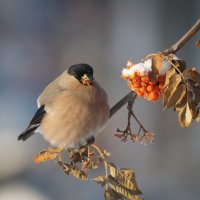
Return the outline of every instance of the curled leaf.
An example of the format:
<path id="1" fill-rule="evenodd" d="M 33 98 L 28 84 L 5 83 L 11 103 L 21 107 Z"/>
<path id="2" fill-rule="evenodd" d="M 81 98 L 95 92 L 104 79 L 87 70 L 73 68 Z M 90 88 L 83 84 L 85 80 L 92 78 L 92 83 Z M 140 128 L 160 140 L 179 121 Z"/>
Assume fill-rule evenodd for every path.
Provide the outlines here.
<path id="1" fill-rule="evenodd" d="M 174 94 L 176 91 L 179 84 L 181 83 L 182 79 L 180 74 L 175 74 L 170 78 L 170 82 L 169 82 L 167 87 L 163 95 L 163 105 L 165 110 L 167 107 L 168 102 Z"/>
<path id="2" fill-rule="evenodd" d="M 200 115 L 199 115 L 195 118 L 196 122 L 200 122 Z"/>
<path id="3" fill-rule="evenodd" d="M 186 93 L 186 88 L 185 84 L 179 84 L 176 89 L 176 91 L 175 89 L 172 93 L 171 91 L 171 96 L 169 93 L 168 97 L 165 93 L 164 98 L 164 109 L 167 108 L 169 108 L 175 106 L 183 97 Z"/>
<path id="4" fill-rule="evenodd" d="M 195 101 L 198 103 L 200 103 L 200 86 L 193 86 L 193 90 Z"/>
<path id="5" fill-rule="evenodd" d="M 75 151 L 71 151 L 70 154 L 70 158 L 71 162 L 75 163 L 80 162 L 81 162 L 81 153 L 77 150 L 73 150 Z"/>
<path id="6" fill-rule="evenodd" d="M 105 150 L 103 150 L 102 153 L 103 157 L 110 157 L 111 155 L 111 153 Z"/>
<path id="7" fill-rule="evenodd" d="M 95 178 L 91 180 L 94 182 L 101 185 L 103 188 L 108 181 L 106 177 L 104 176 L 97 176 L 99 177 L 95 177 Z"/>
<path id="8" fill-rule="evenodd" d="M 105 189 L 104 198 L 106 200 L 123 200 L 124 198 L 119 194 L 109 187 L 106 191 Z"/>
<path id="9" fill-rule="evenodd" d="M 62 147 L 48 147 L 48 152 L 53 153 L 61 153 L 62 152 L 64 148 Z"/>
<path id="10" fill-rule="evenodd" d="M 174 60 L 173 58 L 172 63 L 174 63 L 174 64 L 178 69 L 178 70 L 182 72 L 186 69 L 186 65 L 185 61 L 177 58 L 175 59 Z"/>
<path id="11" fill-rule="evenodd" d="M 129 200 L 143 200 L 143 198 L 139 195 L 136 194 L 132 191 L 128 189 L 116 182 L 114 178 L 111 176 L 109 176 L 109 186 L 117 193 L 121 195 L 125 198 Z"/>
<path id="12" fill-rule="evenodd" d="M 71 168 L 69 172 L 70 174 L 71 175 L 78 179 L 80 179 L 84 181 L 87 181 L 88 179 L 87 175 L 82 171 L 76 167 L 74 166 L 75 167 Z"/>
<path id="13" fill-rule="evenodd" d="M 173 67 L 171 68 L 170 69 L 166 71 L 165 80 L 164 87 L 163 85 L 162 91 L 163 91 L 168 87 L 171 77 L 176 74 L 176 71 Z"/>
<path id="14" fill-rule="evenodd" d="M 186 104 L 179 112 L 179 116 L 178 114 L 180 124 L 182 127 L 183 128 L 189 127 L 192 121 L 192 114 L 190 110 L 189 105 L 187 102 Z"/>
<path id="15" fill-rule="evenodd" d="M 198 39 L 195 44 L 196 47 L 200 47 L 200 39 Z"/>
<path id="16" fill-rule="evenodd" d="M 78 179 L 85 181 L 89 180 L 88 179 L 87 175 L 81 170 L 76 167 L 75 165 L 71 165 L 63 162 L 62 161 L 58 161 L 57 164 L 62 167 L 64 172 L 68 175 L 71 175 Z"/>
<path id="17" fill-rule="evenodd" d="M 195 82 L 199 85 L 200 85 L 200 73 L 196 71 L 196 70 L 194 67 L 193 69 L 187 70 L 184 71 L 183 74 L 185 77 L 190 79 Z"/>
<path id="18" fill-rule="evenodd" d="M 174 107 L 177 112 L 178 112 L 186 105 L 187 101 L 187 96 L 186 92 L 184 93 L 182 93 L 181 97 L 180 97 L 175 106 L 176 107 Z"/>
<path id="19" fill-rule="evenodd" d="M 155 54 L 157 55 L 152 56 L 152 72 L 154 76 L 155 74 L 155 76 L 160 74 L 160 71 L 162 67 L 163 61 L 163 56 L 160 54 Z"/>
<path id="20" fill-rule="evenodd" d="M 198 105 L 194 98 L 193 97 L 193 93 L 192 92 L 188 92 L 187 98 L 188 100 L 188 104 L 190 111 L 192 115 L 192 119 L 195 119 L 197 116 L 199 112 L 199 108 L 197 107 Z"/>
<path id="21" fill-rule="evenodd" d="M 52 153 L 46 150 L 42 151 L 38 154 L 33 157 L 33 160 L 35 164 L 39 164 L 39 163 L 48 161 L 53 160 L 58 156 L 58 153 Z"/>
<path id="22" fill-rule="evenodd" d="M 110 174 L 113 178 L 117 180 L 117 182 L 121 184 L 123 186 L 136 194 L 141 194 L 141 191 L 138 189 L 135 178 L 135 175 L 133 171 L 130 171 L 130 169 L 123 169 L 123 171 L 118 170 L 115 166 L 109 165 L 110 173 Z"/>
<path id="23" fill-rule="evenodd" d="M 57 161 L 59 162 L 55 162 L 60 166 L 61 166 L 64 172 L 68 175 L 69 175 L 71 165 L 70 167 L 70 165 L 65 163 L 62 161 Z"/>

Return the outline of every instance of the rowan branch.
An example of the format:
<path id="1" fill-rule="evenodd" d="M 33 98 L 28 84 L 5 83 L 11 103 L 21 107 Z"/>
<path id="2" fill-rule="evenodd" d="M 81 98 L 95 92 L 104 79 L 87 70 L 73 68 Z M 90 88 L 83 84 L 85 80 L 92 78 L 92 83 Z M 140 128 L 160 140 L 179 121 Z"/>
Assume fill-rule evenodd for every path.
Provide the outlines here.
<path id="1" fill-rule="evenodd" d="M 110 118 L 122 107 L 127 103 L 130 101 L 133 101 L 134 102 L 137 96 L 138 95 L 134 92 L 132 91 L 125 96 L 116 104 L 110 109 Z"/>
<path id="2" fill-rule="evenodd" d="M 163 51 L 165 52 L 162 53 L 166 54 L 170 54 L 173 53 L 173 54 L 175 53 L 185 45 L 191 38 L 200 28 L 200 19 L 198 19 L 194 25 L 181 37 L 178 41 L 169 48 Z"/>
<path id="3" fill-rule="evenodd" d="M 195 35 L 200 28 L 200 19 L 198 19 L 194 25 L 183 35 L 180 39 L 169 48 L 163 51 L 164 54 L 168 54 L 175 53 L 179 50 L 190 40 L 193 35 Z M 137 96 L 138 95 L 134 92 L 132 91 L 125 96 L 117 103 L 110 109 L 110 118 L 127 103 L 132 100 L 134 102 Z"/>

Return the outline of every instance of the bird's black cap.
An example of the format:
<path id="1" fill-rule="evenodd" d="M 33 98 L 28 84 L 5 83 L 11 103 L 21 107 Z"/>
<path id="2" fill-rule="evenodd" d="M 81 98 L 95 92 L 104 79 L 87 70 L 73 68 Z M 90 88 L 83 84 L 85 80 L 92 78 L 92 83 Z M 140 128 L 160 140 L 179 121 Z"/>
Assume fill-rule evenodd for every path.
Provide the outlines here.
<path id="1" fill-rule="evenodd" d="M 78 80 L 81 82 L 82 81 L 82 77 L 85 75 L 89 76 L 87 77 L 91 79 L 92 82 L 93 80 L 93 69 L 90 65 L 82 63 L 78 64 L 76 64 L 71 66 L 68 70 L 68 73 L 73 76 Z"/>

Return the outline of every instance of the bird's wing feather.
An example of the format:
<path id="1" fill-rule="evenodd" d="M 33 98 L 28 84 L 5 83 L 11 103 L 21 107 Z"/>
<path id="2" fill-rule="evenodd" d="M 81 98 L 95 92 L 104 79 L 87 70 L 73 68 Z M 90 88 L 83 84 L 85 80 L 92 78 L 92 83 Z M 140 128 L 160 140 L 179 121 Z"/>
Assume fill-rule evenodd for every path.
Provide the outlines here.
<path id="1" fill-rule="evenodd" d="M 22 140 L 24 141 L 34 134 L 34 131 L 39 127 L 42 120 L 45 114 L 46 114 L 45 107 L 43 104 L 36 112 L 25 131 L 18 136 L 18 140 Z"/>
<path id="2" fill-rule="evenodd" d="M 42 92 L 38 98 L 37 102 L 38 104 L 38 108 L 42 105 L 48 105 L 48 103 L 52 101 L 56 95 L 60 93 L 60 92 L 64 90 L 64 88 L 63 88 L 61 83 L 59 82 L 64 78 L 62 77 L 69 76 L 66 72 L 63 72 L 63 73 L 48 85 Z M 67 79 L 69 77 L 66 77 L 66 81 Z M 67 89 L 66 87 L 65 89 Z"/>

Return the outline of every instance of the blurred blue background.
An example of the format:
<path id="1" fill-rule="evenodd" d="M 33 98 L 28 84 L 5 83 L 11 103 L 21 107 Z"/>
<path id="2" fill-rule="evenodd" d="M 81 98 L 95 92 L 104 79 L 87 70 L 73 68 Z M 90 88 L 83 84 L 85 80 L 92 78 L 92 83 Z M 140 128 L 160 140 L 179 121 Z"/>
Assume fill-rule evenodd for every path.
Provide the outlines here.
<path id="1" fill-rule="evenodd" d="M 36 134 L 26 142 L 18 142 L 17 137 L 27 125 L 36 110 L 36 99 L 45 86 L 68 67 L 73 64 L 83 62 L 90 64 L 94 67 L 96 78 L 109 94 L 109 105 L 113 105 L 122 97 L 129 92 L 125 82 L 120 77 L 122 68 L 130 56 L 136 64 L 147 54 L 164 50 L 180 38 L 199 17 L 200 1 L 196 0 L 170 0 L 166 1 L 162 0 L 143 1 L 129 0 L 122 1 L 118 0 L 70 0 L 60 1 L 46 0 L 0 0 L 0 113 L 0 200 L 65 200 L 69 199 L 94 200 L 103 199 L 103 190 L 98 186 L 90 182 L 84 183 L 64 174 L 53 162 L 46 163 L 35 166 L 32 161 L 32 156 L 48 146 L 40 134 Z M 182 130 L 179 125 L 176 114 L 172 110 L 162 111 L 162 103 L 151 103 L 138 98 L 134 106 L 135 113 L 147 129 L 156 133 L 156 139 L 153 145 L 146 146 L 129 142 L 125 144 L 114 138 L 113 134 L 117 128 L 124 128 L 127 121 L 126 108 L 121 109 L 111 120 L 104 132 L 97 137 L 96 141 L 98 145 L 112 152 L 112 160 L 120 167 L 127 167 L 135 169 L 138 186 L 144 193 L 143 197 L 148 200 L 199 199 L 200 193 L 200 160 L 199 156 L 200 148 L 200 124 L 194 123 L 190 128 Z M 177 53 L 178 57 L 185 59 L 189 67 L 199 66 L 200 52 L 194 45 L 199 36 L 199 32 Z M 103 173 L 103 169 L 98 169 L 97 174 Z"/>

